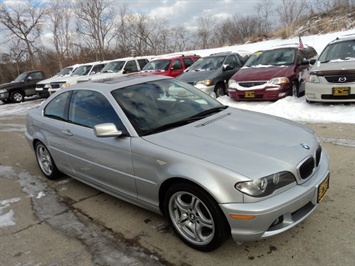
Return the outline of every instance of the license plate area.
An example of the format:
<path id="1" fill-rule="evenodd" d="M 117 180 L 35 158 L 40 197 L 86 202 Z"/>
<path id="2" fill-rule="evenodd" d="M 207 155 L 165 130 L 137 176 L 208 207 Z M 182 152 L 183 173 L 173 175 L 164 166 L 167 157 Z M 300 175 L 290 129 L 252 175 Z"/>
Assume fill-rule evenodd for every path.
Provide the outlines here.
<path id="1" fill-rule="evenodd" d="M 350 87 L 333 87 L 332 92 L 333 92 L 333 96 L 349 96 L 350 92 Z"/>
<path id="2" fill-rule="evenodd" d="M 255 98 L 255 92 L 253 91 L 245 91 L 245 98 Z"/>
<path id="3" fill-rule="evenodd" d="M 318 187 L 317 194 L 317 201 L 318 203 L 323 199 L 326 194 L 327 190 L 328 192 L 329 186 L 330 174 L 327 175 L 327 176 Z"/>

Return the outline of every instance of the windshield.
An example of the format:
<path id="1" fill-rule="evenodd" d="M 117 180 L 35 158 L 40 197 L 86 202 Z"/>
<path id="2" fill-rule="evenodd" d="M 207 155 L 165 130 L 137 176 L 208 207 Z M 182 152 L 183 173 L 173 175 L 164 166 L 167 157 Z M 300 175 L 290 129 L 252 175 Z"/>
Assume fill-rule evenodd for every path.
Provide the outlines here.
<path id="1" fill-rule="evenodd" d="M 72 76 L 79 76 L 88 75 L 92 67 L 92 65 L 85 65 L 78 67 L 72 74 Z"/>
<path id="2" fill-rule="evenodd" d="M 346 60 L 355 59 L 355 39 L 353 40 L 338 42 L 328 45 L 321 54 L 318 60 L 322 63 L 328 62 L 332 60 Z"/>
<path id="3" fill-rule="evenodd" d="M 109 62 L 102 70 L 101 72 L 104 73 L 116 73 L 120 71 L 123 67 L 126 61 L 112 61 L 114 62 Z"/>
<path id="4" fill-rule="evenodd" d="M 145 71 L 167 71 L 169 70 L 169 66 L 171 61 L 170 59 L 160 59 L 162 60 L 157 60 L 151 61 L 146 64 L 142 70 Z"/>
<path id="5" fill-rule="evenodd" d="M 59 76 L 65 76 L 71 74 L 71 73 L 73 69 L 73 67 L 67 67 L 63 69 L 56 75 Z"/>
<path id="6" fill-rule="evenodd" d="M 27 75 L 27 73 L 23 73 L 19 75 L 13 82 L 20 82 L 24 81 L 24 80 Z"/>
<path id="7" fill-rule="evenodd" d="M 174 79 L 164 79 L 123 88 L 113 91 L 112 94 L 127 116 L 139 135 L 146 135 L 156 133 L 176 127 L 184 125 L 203 118 L 207 116 L 220 111 L 226 107 L 216 100 L 203 92 L 181 81 Z"/>
<path id="8" fill-rule="evenodd" d="M 274 66 L 291 65 L 295 62 L 296 49 L 288 48 L 284 48 L 280 49 L 268 50 L 262 51 L 258 51 L 253 54 L 247 61 L 245 64 L 246 67 L 265 66 Z"/>
<path id="9" fill-rule="evenodd" d="M 201 58 L 194 63 L 194 64 L 190 66 L 189 71 L 211 70 L 215 70 L 221 67 L 224 61 L 226 56 L 215 56 L 211 57 L 207 57 Z"/>

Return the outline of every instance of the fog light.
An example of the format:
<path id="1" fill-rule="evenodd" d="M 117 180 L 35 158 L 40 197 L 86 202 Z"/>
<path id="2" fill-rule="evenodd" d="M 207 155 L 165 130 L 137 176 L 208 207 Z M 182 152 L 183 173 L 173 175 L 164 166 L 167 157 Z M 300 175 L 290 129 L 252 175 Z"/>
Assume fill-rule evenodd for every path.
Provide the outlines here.
<path id="1" fill-rule="evenodd" d="M 284 93 L 280 93 L 279 92 L 278 97 L 284 97 L 286 94 L 286 92 L 282 92 Z"/>
<path id="2" fill-rule="evenodd" d="M 307 98 L 311 99 L 315 99 L 315 94 L 312 93 L 308 93 L 306 94 Z"/>

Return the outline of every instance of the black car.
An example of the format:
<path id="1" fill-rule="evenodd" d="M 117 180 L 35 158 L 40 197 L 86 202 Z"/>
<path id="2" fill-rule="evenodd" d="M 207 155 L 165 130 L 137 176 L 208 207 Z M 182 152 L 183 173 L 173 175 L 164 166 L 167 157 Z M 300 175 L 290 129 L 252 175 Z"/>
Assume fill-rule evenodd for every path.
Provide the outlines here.
<path id="1" fill-rule="evenodd" d="M 204 92 L 208 94 L 215 93 L 217 97 L 225 95 L 228 81 L 230 77 L 236 73 L 245 63 L 245 58 L 238 53 L 234 52 L 222 52 L 209 55 L 201 58 L 188 68 L 184 73 L 177 77 L 177 78 L 190 84 L 194 86 Z"/>
<path id="2" fill-rule="evenodd" d="M 9 83 L 1 84 L 0 87 L 0 98 L 4 103 L 9 102 L 15 103 L 22 102 L 25 96 L 32 96 L 37 94 L 35 89 L 37 82 L 41 81 L 41 80 L 45 79 L 45 75 L 43 71 L 36 70 L 38 71 L 30 71 L 21 73 L 17 78 Z"/>

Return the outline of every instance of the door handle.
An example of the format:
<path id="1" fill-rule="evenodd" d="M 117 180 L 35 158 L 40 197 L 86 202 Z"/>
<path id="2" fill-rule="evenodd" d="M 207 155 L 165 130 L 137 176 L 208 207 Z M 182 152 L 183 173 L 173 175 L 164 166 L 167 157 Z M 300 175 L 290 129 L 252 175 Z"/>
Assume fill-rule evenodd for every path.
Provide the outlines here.
<path id="1" fill-rule="evenodd" d="M 73 136 L 73 135 L 69 129 L 64 129 L 66 130 L 62 130 L 62 133 L 65 135 L 69 136 Z"/>

